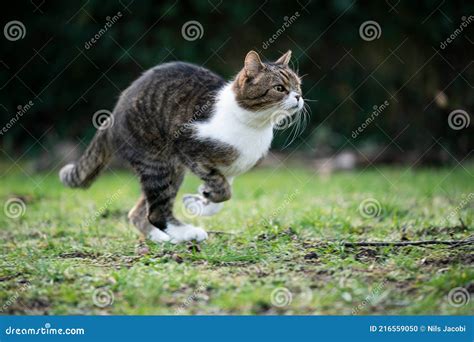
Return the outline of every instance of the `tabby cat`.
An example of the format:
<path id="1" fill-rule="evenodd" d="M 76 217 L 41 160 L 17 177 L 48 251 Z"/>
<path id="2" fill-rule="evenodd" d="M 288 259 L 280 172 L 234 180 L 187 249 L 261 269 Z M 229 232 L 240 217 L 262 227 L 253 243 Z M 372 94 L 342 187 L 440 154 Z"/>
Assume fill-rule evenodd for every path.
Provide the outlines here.
<path id="1" fill-rule="evenodd" d="M 301 80 L 288 64 L 292 55 L 290 50 L 274 62 L 263 63 L 256 51 L 251 51 L 245 57 L 244 66 L 232 81 L 226 83 L 221 77 L 202 67 L 182 62 L 175 62 L 159 65 L 147 71 L 127 88 L 121 95 L 111 117 L 113 125 L 108 121 L 99 128 L 87 149 L 77 162 L 66 165 L 59 172 L 60 179 L 65 186 L 86 188 L 94 181 L 113 155 L 123 158 L 137 174 L 141 183 L 142 195 L 135 206 L 129 213 L 129 219 L 146 237 L 156 242 L 178 243 L 191 240 L 202 241 L 208 237 L 207 233 L 201 228 L 180 222 L 172 215 L 173 203 L 184 177 L 185 169 L 189 169 L 203 181 L 197 196 L 186 196 L 184 201 L 197 201 L 203 207 L 201 215 L 211 215 L 218 211 L 222 202 L 230 199 L 232 179 L 253 167 L 267 152 L 272 141 L 275 112 L 293 118 L 302 111 L 304 103 L 301 93 Z"/>

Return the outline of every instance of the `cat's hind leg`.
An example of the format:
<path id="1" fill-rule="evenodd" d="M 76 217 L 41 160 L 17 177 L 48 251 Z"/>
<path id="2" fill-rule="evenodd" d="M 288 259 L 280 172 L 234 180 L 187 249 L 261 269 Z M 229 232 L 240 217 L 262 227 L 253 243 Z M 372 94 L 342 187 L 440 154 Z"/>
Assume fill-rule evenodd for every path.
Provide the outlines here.
<path id="1" fill-rule="evenodd" d="M 170 241 L 170 237 L 165 233 L 161 230 L 153 226 L 149 221 L 147 217 L 147 213 L 146 200 L 143 194 L 134 207 L 129 211 L 128 217 L 131 223 L 147 238 L 157 243 Z"/>
<path id="2" fill-rule="evenodd" d="M 199 242 L 207 239 L 208 235 L 202 228 L 182 223 L 174 217 L 172 211 L 175 198 L 184 177 L 184 167 L 177 162 L 169 161 L 167 163 L 161 162 L 154 163 L 152 167 L 148 167 L 141 168 L 139 173 L 143 191 L 146 199 L 147 207 L 146 217 L 151 224 L 169 236 L 171 243 L 177 243 L 194 240 Z"/>

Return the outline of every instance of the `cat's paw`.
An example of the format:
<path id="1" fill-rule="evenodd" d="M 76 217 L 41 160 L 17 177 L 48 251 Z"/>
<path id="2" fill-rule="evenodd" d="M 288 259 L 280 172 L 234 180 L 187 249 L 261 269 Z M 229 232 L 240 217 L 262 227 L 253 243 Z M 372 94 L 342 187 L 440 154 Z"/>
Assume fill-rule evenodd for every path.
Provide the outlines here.
<path id="1" fill-rule="evenodd" d="M 203 184 L 198 188 L 198 192 L 206 199 L 212 201 L 210 202 L 218 203 L 226 201 L 230 199 L 232 195 L 231 185 L 224 179 L 224 181 L 219 183 L 217 186 L 212 187 L 207 184 Z"/>
<path id="2" fill-rule="evenodd" d="M 168 234 L 170 238 L 170 242 L 175 244 L 188 241 L 195 241 L 200 242 L 207 239 L 208 235 L 206 231 L 201 228 L 190 225 L 178 225 L 168 224 L 167 229 L 164 231 Z"/>
<path id="3" fill-rule="evenodd" d="M 170 241 L 171 237 L 161 230 L 154 227 L 148 235 L 148 238 L 152 241 L 157 243 L 161 243 Z"/>
<path id="4" fill-rule="evenodd" d="M 184 205 L 185 215 L 189 217 L 206 216 L 211 216 L 216 214 L 222 209 L 223 203 L 215 203 L 211 202 L 202 196 L 200 195 L 185 195 L 182 200 Z"/>

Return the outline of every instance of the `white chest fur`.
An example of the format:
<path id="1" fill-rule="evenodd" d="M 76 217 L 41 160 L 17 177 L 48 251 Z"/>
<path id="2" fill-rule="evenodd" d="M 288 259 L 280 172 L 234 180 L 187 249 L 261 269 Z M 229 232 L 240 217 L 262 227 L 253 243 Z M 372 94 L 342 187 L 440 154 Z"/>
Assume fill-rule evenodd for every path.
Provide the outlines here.
<path id="1" fill-rule="evenodd" d="M 239 155 L 233 164 L 229 166 L 219 169 L 225 176 L 230 177 L 236 176 L 247 171 L 256 164 L 257 161 L 266 154 L 270 146 L 273 136 L 273 128 L 270 122 L 263 124 L 261 122 L 263 118 L 268 117 L 268 113 L 257 113 L 248 111 L 239 106 L 235 99 L 230 83 L 219 93 L 213 115 L 209 121 L 196 124 L 197 134 L 198 138 L 204 139 L 209 138 L 231 145 L 238 151 Z"/>

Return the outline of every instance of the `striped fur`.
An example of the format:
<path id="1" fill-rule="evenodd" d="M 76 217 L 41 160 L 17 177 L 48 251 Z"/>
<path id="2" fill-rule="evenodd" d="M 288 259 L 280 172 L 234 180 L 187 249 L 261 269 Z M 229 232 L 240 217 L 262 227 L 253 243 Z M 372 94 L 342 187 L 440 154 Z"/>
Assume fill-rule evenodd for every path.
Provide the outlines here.
<path id="1" fill-rule="evenodd" d="M 289 98 L 290 91 L 300 94 L 299 79 L 288 67 L 290 51 L 274 63 L 262 63 L 256 52 L 250 52 L 245 59 L 244 67 L 228 87 L 227 93 L 223 91 L 226 85 L 222 78 L 204 68 L 181 62 L 167 63 L 148 70 L 122 93 L 113 111 L 113 126 L 98 131 L 82 157 L 77 162 L 64 166 L 60 172 L 60 179 L 66 186 L 86 188 L 92 183 L 114 155 L 124 159 L 136 173 L 141 183 L 142 195 L 135 207 L 129 212 L 129 219 L 144 235 L 157 242 L 168 241 L 176 243 L 189 240 L 200 241 L 208 237 L 201 228 L 182 223 L 173 216 L 173 204 L 184 177 L 185 169 L 190 170 L 203 181 L 202 195 L 212 202 L 217 203 L 229 200 L 232 195 L 230 183 L 227 178 L 247 170 L 268 150 L 271 140 L 271 125 L 265 129 L 265 139 L 260 139 L 258 130 L 249 136 L 244 132 L 254 119 L 267 121 L 272 108 L 280 108 Z M 198 127 L 224 127 L 221 135 L 208 134 L 205 129 L 198 135 Z M 236 143 L 237 139 L 243 139 L 247 136 L 255 140 L 246 144 Z M 275 90 L 275 83 L 282 84 L 287 88 L 284 92 Z M 254 145 L 261 142 L 265 145 L 255 149 L 257 156 L 250 153 Z M 246 117 L 238 126 L 234 125 L 244 113 Z M 226 125 L 243 128 L 238 130 L 226 129 Z M 232 100 L 221 98 L 225 93 Z M 224 125 L 216 125 L 216 121 L 223 121 Z"/>

